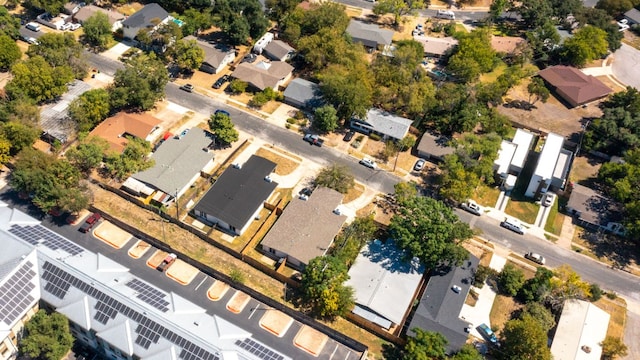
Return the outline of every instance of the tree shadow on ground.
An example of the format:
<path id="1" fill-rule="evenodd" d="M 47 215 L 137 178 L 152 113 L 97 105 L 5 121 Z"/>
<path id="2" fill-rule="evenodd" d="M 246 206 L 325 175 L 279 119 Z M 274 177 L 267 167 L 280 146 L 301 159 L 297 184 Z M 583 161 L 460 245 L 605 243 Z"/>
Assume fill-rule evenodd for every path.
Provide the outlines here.
<path id="1" fill-rule="evenodd" d="M 599 258 L 605 258 L 612 262 L 612 267 L 624 270 L 628 266 L 633 265 L 637 265 L 640 258 L 640 253 L 638 249 L 639 242 L 627 237 L 623 237 L 608 233 L 601 230 L 597 231 L 593 231 L 586 229 L 580 236 L 581 240 L 587 243 L 590 251 Z"/>

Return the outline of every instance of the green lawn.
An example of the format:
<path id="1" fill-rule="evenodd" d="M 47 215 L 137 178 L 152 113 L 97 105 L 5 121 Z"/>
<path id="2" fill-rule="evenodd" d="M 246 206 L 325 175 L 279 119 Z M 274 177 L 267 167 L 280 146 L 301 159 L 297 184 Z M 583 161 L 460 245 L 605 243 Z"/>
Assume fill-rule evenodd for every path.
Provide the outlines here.
<path id="1" fill-rule="evenodd" d="M 559 213 L 560 198 L 557 198 L 553 205 L 551 207 L 547 221 L 545 225 L 545 231 L 553 234 L 559 236 L 561 233 L 562 227 L 564 220 L 564 215 Z"/>
<path id="2" fill-rule="evenodd" d="M 530 179 L 537 163 L 538 155 L 531 153 L 517 180 L 513 190 L 511 191 L 510 198 L 505 210 L 506 213 L 519 219 L 524 222 L 531 224 L 535 222 L 539 208 L 539 205 L 532 199 L 524 196 Z"/>
<path id="3" fill-rule="evenodd" d="M 505 63 L 501 62 L 494 70 L 488 73 L 484 74 L 481 75 L 479 80 L 483 83 L 490 83 L 496 81 L 497 78 L 502 74 L 503 74 L 507 66 Z"/>
<path id="4" fill-rule="evenodd" d="M 479 205 L 487 207 L 495 207 L 498 198 L 501 191 L 496 187 L 490 187 L 484 184 L 483 184 L 476 188 L 472 199 L 476 201 Z"/>

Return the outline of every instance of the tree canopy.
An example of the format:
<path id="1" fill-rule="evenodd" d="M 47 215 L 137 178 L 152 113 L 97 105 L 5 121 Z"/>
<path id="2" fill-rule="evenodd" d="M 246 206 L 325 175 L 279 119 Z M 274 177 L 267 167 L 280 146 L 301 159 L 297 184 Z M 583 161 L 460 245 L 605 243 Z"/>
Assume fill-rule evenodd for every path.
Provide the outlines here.
<path id="1" fill-rule="evenodd" d="M 3 32 L 10 37 L 15 40 L 19 38 L 20 34 L 19 33 L 20 24 L 20 20 L 8 11 L 7 7 L 3 6 L 0 9 L 0 32 Z"/>
<path id="2" fill-rule="evenodd" d="M 112 28 L 110 23 L 106 14 L 98 11 L 87 19 L 83 24 L 84 40 L 91 45 L 100 49 L 102 49 L 107 46 L 112 35 Z"/>
<path id="3" fill-rule="evenodd" d="M 606 55 L 608 50 L 607 33 L 603 30 L 594 26 L 585 26 L 574 33 L 574 36 L 569 38 L 564 41 L 561 54 L 566 61 L 577 67 L 582 67 L 589 62 L 601 58 Z"/>
<path id="4" fill-rule="evenodd" d="M 219 0 L 215 2 L 213 10 L 217 25 L 221 27 L 230 37 L 234 45 L 249 44 L 249 39 L 257 40 L 264 34 L 269 25 L 269 21 L 262 10 L 262 6 L 258 0 Z"/>
<path id="5" fill-rule="evenodd" d="M 491 36 L 490 32 L 488 28 L 481 28 L 468 33 L 460 33 L 457 35 L 459 42 L 454 53 L 449 59 L 447 69 L 453 73 L 458 78 L 466 82 L 470 82 L 476 80 L 480 74 L 492 71 L 497 63 L 497 55 L 490 42 Z"/>
<path id="6" fill-rule="evenodd" d="M 38 127 L 16 121 L 10 121 L 1 125 L 0 127 L 3 138 L 8 140 L 10 144 L 10 155 L 14 156 L 19 153 L 22 149 L 29 147 L 34 144 L 35 140 L 39 137 L 40 131 Z"/>
<path id="7" fill-rule="evenodd" d="M 74 340 L 69 328 L 69 321 L 64 315 L 57 313 L 48 314 L 43 310 L 39 310 L 25 325 L 25 335 L 19 342 L 19 349 L 21 353 L 35 359 L 56 360 L 62 359 L 66 353 L 70 351 Z"/>
<path id="8" fill-rule="evenodd" d="M 339 124 L 339 120 L 336 111 L 334 107 L 330 105 L 326 105 L 316 108 L 314 115 L 314 119 L 313 123 L 314 127 L 321 131 L 325 132 L 329 132 L 333 131 L 338 128 Z"/>
<path id="9" fill-rule="evenodd" d="M 399 26 L 403 16 L 416 14 L 418 10 L 423 9 L 428 5 L 429 1 L 426 4 L 424 0 L 380 0 L 373 6 L 373 13 L 377 15 L 390 14 L 394 15 L 394 26 Z"/>
<path id="10" fill-rule="evenodd" d="M 333 246 L 330 250 L 330 254 L 346 264 L 347 267 L 351 267 L 362 247 L 369 241 L 374 238 L 375 234 L 378 229 L 374 221 L 373 216 L 367 216 L 365 217 L 358 217 L 341 231 L 336 238 Z"/>
<path id="11" fill-rule="evenodd" d="M 127 137 L 128 142 L 122 153 L 123 154 L 113 153 L 108 154 L 106 161 L 106 170 L 113 178 L 121 180 L 125 179 L 133 173 L 141 171 L 152 167 L 155 163 L 153 159 L 149 159 L 147 156 L 151 151 L 151 146 L 149 142 L 136 137 Z"/>
<path id="12" fill-rule="evenodd" d="M 528 314 L 524 314 L 521 318 L 511 320 L 506 323 L 501 335 L 501 351 L 497 354 L 500 359 L 508 360 L 515 359 L 546 360 L 551 360 L 551 355 L 550 350 L 547 344 L 547 333 L 542 324 Z"/>
<path id="13" fill-rule="evenodd" d="M 320 86 L 322 92 L 325 99 L 334 105 L 340 118 L 348 121 L 351 117 L 365 118 L 368 110 L 372 107 L 373 83 L 369 71 L 365 64 L 359 64 L 353 67 L 348 67 L 340 65 L 330 65 L 318 76 L 321 81 Z"/>
<path id="14" fill-rule="evenodd" d="M 230 144 L 238 140 L 239 134 L 234 125 L 230 117 L 222 113 L 218 113 L 211 116 L 208 122 L 210 130 L 216 135 L 216 138 L 226 144 Z"/>
<path id="15" fill-rule="evenodd" d="M 332 318 L 336 316 L 343 315 L 351 309 L 353 305 L 353 288 L 343 285 L 349 278 L 346 265 L 337 258 L 330 256 L 320 256 L 311 260 L 302 273 L 302 280 L 300 288 L 303 302 L 309 309 L 312 315 L 322 318 Z"/>
<path id="16" fill-rule="evenodd" d="M 82 46 L 71 33 L 46 33 L 38 39 L 38 44 L 30 45 L 27 53 L 30 57 L 41 56 L 54 68 L 63 66 L 67 66 L 71 68 L 76 79 L 81 79 L 86 76 L 88 68 Z"/>
<path id="17" fill-rule="evenodd" d="M 498 285 L 501 292 L 507 295 L 512 297 L 516 295 L 524 283 L 525 279 L 524 273 L 518 268 L 511 264 L 506 264 L 498 276 Z"/>
<path id="18" fill-rule="evenodd" d="M 67 91 L 67 85 L 74 77 L 72 70 L 68 65 L 53 67 L 41 56 L 35 56 L 26 60 L 18 62 L 12 66 L 11 72 L 14 78 L 6 85 L 5 89 L 12 98 L 18 98 L 24 96 L 32 99 L 37 102 L 47 101 L 55 98 L 61 95 Z"/>
<path id="19" fill-rule="evenodd" d="M 350 170 L 345 166 L 336 164 L 333 164 L 320 170 L 315 180 L 315 185 L 329 188 L 337 191 L 345 195 L 355 184 L 354 177 Z"/>
<path id="20" fill-rule="evenodd" d="M 204 50 L 198 46 L 196 40 L 184 40 L 184 39 L 176 42 L 172 50 L 172 57 L 180 69 L 192 72 L 193 71 L 198 69 L 204 60 Z"/>
<path id="21" fill-rule="evenodd" d="M 110 92 L 110 99 L 113 109 L 127 108 L 143 110 L 147 110 L 152 108 L 157 100 L 161 99 L 164 95 L 164 90 L 168 80 L 168 73 L 163 63 L 153 53 L 148 54 L 150 55 L 140 54 L 127 59 L 125 68 L 117 70 L 114 78 L 114 82 Z"/>
<path id="22" fill-rule="evenodd" d="M 104 89 L 93 89 L 85 92 L 70 103 L 68 112 L 70 117 L 77 122 L 79 132 L 86 132 L 91 130 L 108 116 L 110 112 L 110 97 L 108 92 Z"/>
<path id="23" fill-rule="evenodd" d="M 82 173 L 87 174 L 92 170 L 97 168 L 102 163 L 105 153 L 109 147 L 105 139 L 97 137 L 92 137 L 82 142 L 78 145 L 68 150 L 65 155 L 69 162 L 78 168 Z"/>
<path id="24" fill-rule="evenodd" d="M 424 263 L 427 268 L 436 268 L 461 265 L 468 257 L 468 253 L 460 244 L 474 234 L 467 224 L 461 221 L 449 206 L 438 200 L 429 197 L 416 196 L 399 200 L 399 208 L 397 214 L 392 217 L 389 227 L 389 231 L 400 247 L 407 250 L 410 257 L 417 257 Z"/>
<path id="25" fill-rule="evenodd" d="M 419 328 L 414 328 L 413 331 L 415 335 L 409 336 L 405 345 L 403 353 L 403 359 L 410 360 L 442 360 L 446 359 L 446 346 L 448 343 L 447 339 L 440 333 L 426 331 Z"/>
<path id="26" fill-rule="evenodd" d="M 0 33 L 0 71 L 5 71 L 10 68 L 17 61 L 21 58 L 22 54 L 18 46 L 14 40 L 9 36 L 1 32 Z"/>

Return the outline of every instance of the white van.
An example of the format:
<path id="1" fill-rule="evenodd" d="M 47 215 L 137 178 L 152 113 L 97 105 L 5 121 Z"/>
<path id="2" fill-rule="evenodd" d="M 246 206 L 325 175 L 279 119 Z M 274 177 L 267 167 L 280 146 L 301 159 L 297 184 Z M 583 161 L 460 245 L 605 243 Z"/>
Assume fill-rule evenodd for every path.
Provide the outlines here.
<path id="1" fill-rule="evenodd" d="M 441 19 L 455 20 L 455 15 L 452 11 L 446 10 L 438 10 L 435 17 Z"/>
<path id="2" fill-rule="evenodd" d="M 29 22 L 29 23 L 25 25 L 25 29 L 26 28 L 32 31 L 36 32 L 40 31 L 40 25 L 36 23 L 32 22 Z"/>
<path id="3" fill-rule="evenodd" d="M 516 219 L 512 218 L 505 218 L 505 220 L 504 221 L 500 223 L 500 226 L 515 232 L 521 235 L 524 235 L 525 231 L 525 229 L 523 225 Z"/>

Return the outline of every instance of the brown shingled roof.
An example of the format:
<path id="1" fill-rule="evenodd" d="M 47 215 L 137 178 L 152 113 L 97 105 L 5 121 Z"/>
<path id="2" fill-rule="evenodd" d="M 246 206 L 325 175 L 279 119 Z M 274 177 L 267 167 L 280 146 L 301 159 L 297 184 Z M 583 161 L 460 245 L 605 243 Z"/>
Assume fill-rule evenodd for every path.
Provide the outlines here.
<path id="1" fill-rule="evenodd" d="M 118 152 L 122 152 L 126 146 L 128 141 L 124 135 L 128 135 L 143 139 L 146 139 L 153 129 L 157 127 L 161 121 L 150 115 L 143 113 L 129 113 L 121 112 L 105 120 L 90 132 L 89 136 L 96 136 L 105 139 L 109 143 L 111 151 Z"/>
<path id="2" fill-rule="evenodd" d="M 576 68 L 558 65 L 541 70 L 538 75 L 547 82 L 550 86 L 554 87 L 557 94 L 574 107 L 580 105 L 596 100 L 609 94 L 613 91 L 599 80 L 591 75 L 586 75 Z"/>

